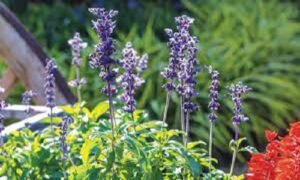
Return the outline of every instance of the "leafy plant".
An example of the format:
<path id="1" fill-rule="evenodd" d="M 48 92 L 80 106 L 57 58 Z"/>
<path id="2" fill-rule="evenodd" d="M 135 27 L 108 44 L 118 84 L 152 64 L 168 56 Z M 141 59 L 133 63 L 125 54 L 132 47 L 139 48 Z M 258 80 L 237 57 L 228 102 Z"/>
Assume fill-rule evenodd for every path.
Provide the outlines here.
<path id="1" fill-rule="evenodd" d="M 106 118 L 108 107 L 108 102 L 102 102 L 92 110 L 78 104 L 71 106 L 60 107 L 74 119 L 68 130 L 66 140 L 68 147 L 68 157 L 66 161 L 62 161 L 60 134 L 61 117 L 55 122 L 53 135 L 49 126 L 40 132 L 32 132 L 28 129 L 14 132 L 7 137 L 8 141 L 1 148 L 0 162 L 1 164 L 1 176 L 5 176 L 10 179 L 38 178 L 36 179 L 70 177 L 70 179 L 81 179 L 105 177 L 115 179 L 162 179 L 162 177 L 168 178 L 197 177 L 201 176 L 208 163 L 203 148 L 204 143 L 202 141 L 194 142 L 190 142 L 186 148 L 180 143 L 173 139 L 182 133 L 177 130 L 167 130 L 162 127 L 162 122 L 158 121 L 146 121 L 146 114 L 141 111 L 136 111 L 134 117 L 134 122 L 129 115 L 122 113 L 117 113 L 118 126 L 115 127 L 115 146 L 113 150 L 110 144 L 112 140 L 110 120 Z"/>

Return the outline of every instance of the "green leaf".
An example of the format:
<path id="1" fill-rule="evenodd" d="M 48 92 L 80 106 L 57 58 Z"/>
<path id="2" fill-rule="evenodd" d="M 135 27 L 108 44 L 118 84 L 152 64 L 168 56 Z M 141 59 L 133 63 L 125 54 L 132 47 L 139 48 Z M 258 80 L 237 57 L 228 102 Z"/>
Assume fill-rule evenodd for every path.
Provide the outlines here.
<path id="1" fill-rule="evenodd" d="M 85 166 L 88 166 L 89 164 L 89 156 L 91 151 L 94 147 L 96 145 L 96 141 L 98 140 L 92 139 L 94 140 L 88 139 L 87 138 L 82 146 L 80 153 L 82 158 L 82 161 Z"/>
<path id="2" fill-rule="evenodd" d="M 187 149 L 193 149 L 195 146 L 200 145 L 205 145 L 207 144 L 203 141 L 197 141 L 193 142 L 189 142 L 187 145 Z"/>
<path id="3" fill-rule="evenodd" d="M 107 101 L 103 101 L 105 102 L 101 102 L 92 110 L 91 114 L 92 118 L 98 118 L 105 113 L 106 113 L 109 108 L 109 102 Z"/>
<path id="4" fill-rule="evenodd" d="M 191 168 L 193 176 L 195 177 L 199 177 L 200 173 L 202 170 L 200 164 L 197 163 L 196 160 L 185 151 L 181 148 L 180 149 L 181 153 L 187 161 L 190 168 Z"/>
<path id="5" fill-rule="evenodd" d="M 114 150 L 110 152 L 107 159 L 107 163 L 106 168 L 108 172 L 110 171 L 115 161 L 115 151 Z"/>
<path id="6" fill-rule="evenodd" d="M 58 124 L 61 123 L 62 119 L 61 117 L 53 117 L 52 120 L 53 125 L 54 124 Z M 51 122 L 51 118 L 49 117 L 46 118 L 40 121 L 40 123 L 45 123 L 50 124 Z"/>

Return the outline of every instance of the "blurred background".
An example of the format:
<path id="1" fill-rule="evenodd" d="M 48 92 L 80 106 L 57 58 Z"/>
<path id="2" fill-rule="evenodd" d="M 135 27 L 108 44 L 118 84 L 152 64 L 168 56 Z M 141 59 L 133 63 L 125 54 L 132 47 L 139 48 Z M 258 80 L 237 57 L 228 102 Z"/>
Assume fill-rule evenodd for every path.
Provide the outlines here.
<path id="1" fill-rule="evenodd" d="M 147 83 L 140 89 L 137 96 L 139 108 L 147 110 L 151 119 L 161 119 L 165 100 L 165 92 L 161 87 L 164 81 L 160 76 L 160 72 L 168 63 L 167 37 L 164 32 L 164 28 L 175 28 L 174 17 L 184 13 L 196 19 L 191 33 L 200 39 L 198 61 L 201 66 L 211 65 L 220 72 L 221 90 L 221 107 L 214 134 L 214 140 L 215 146 L 214 155 L 221 159 L 220 164 L 231 158 L 228 144 L 232 136 L 232 104 L 227 94 L 226 85 L 242 81 L 254 89 L 245 99 L 245 111 L 251 120 L 241 125 L 241 136 L 247 137 L 247 142 L 262 151 L 266 142 L 264 136 L 265 129 L 278 130 L 282 135 L 289 123 L 300 120 L 300 36 L 299 1 L 275 0 L 254 0 L 250 1 L 232 0 L 108 0 L 2 0 L 13 11 L 35 37 L 49 55 L 55 58 L 61 72 L 67 80 L 74 79 L 75 71 L 71 66 L 71 52 L 67 42 L 77 30 L 90 47 L 84 51 L 84 60 L 82 72 L 89 82 L 83 92 L 83 97 L 90 107 L 105 99 L 100 90 L 102 85 L 96 70 L 91 70 L 88 65 L 88 55 L 92 50 L 97 38 L 91 27 L 90 21 L 93 17 L 88 12 L 88 7 L 103 7 L 119 11 L 115 36 L 118 48 L 118 58 L 126 42 L 131 41 L 140 54 L 149 53 L 149 68 L 143 75 Z M 207 106 L 208 102 L 208 88 L 210 81 L 209 75 L 204 71 L 197 76 L 198 82 L 197 88 L 200 92 L 200 96 L 194 100 L 201 105 L 201 110 L 193 114 L 191 126 L 194 140 L 208 140 Z M 171 127 L 180 128 L 178 105 L 179 98 L 173 93 L 167 121 Z M 23 89 L 22 85 L 18 85 L 8 98 L 9 103 L 19 103 Z M 0 68 L 2 74 L 6 66 L 1 61 Z M 239 157 L 241 161 L 248 159 L 247 155 Z"/>

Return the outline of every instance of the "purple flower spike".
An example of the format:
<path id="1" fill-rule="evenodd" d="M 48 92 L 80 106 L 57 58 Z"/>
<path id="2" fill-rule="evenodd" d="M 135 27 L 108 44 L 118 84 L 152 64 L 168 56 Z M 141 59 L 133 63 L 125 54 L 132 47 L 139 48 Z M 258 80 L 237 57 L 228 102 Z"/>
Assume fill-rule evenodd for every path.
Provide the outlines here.
<path id="1" fill-rule="evenodd" d="M 87 47 L 87 43 L 82 40 L 79 33 L 77 31 L 74 35 L 74 37 L 68 41 L 68 44 L 71 46 L 72 50 L 72 57 L 73 55 L 72 63 L 73 65 L 80 66 L 81 62 L 81 53 L 82 49 L 86 48 Z"/>
<path id="2" fill-rule="evenodd" d="M 211 82 L 209 95 L 210 101 L 208 107 L 210 109 L 210 113 L 208 117 L 211 122 L 215 122 L 217 119 L 217 115 L 216 113 L 220 105 L 218 101 L 218 96 L 219 80 L 218 81 L 219 76 L 219 72 L 215 70 L 213 70 L 211 66 L 209 67 L 208 68 L 209 72 L 211 76 Z"/>
<path id="3" fill-rule="evenodd" d="M 100 67 L 102 70 L 99 75 L 102 79 L 102 80 L 107 82 L 107 85 L 103 88 L 102 92 L 108 96 L 117 93 L 116 89 L 114 85 L 117 72 L 116 70 L 112 69 L 111 65 L 116 65 L 117 61 L 111 57 L 115 51 L 114 41 L 112 35 L 114 29 L 117 23 L 112 19 L 117 15 L 117 11 L 112 10 L 108 11 L 102 8 L 92 8 L 88 10 L 99 19 L 95 20 L 97 21 L 92 21 L 93 25 L 93 28 L 99 37 L 100 41 L 95 47 L 94 53 L 90 55 L 90 59 L 91 59 L 89 63 L 91 68 L 96 68 Z"/>
<path id="4" fill-rule="evenodd" d="M 29 114 L 33 112 L 33 109 L 29 107 L 30 103 L 30 102 L 34 96 L 38 95 L 37 94 L 31 90 L 27 90 L 29 91 L 25 91 L 22 95 L 22 104 L 27 106 L 27 109 L 24 111 L 28 114 Z"/>
<path id="5" fill-rule="evenodd" d="M 47 60 L 46 71 L 46 81 L 44 86 L 45 88 L 45 93 L 47 102 L 46 105 L 47 107 L 51 108 L 55 107 L 55 81 L 54 72 L 56 68 L 56 66 L 53 59 L 49 59 Z"/>
<path id="6" fill-rule="evenodd" d="M 3 114 L 2 113 L 3 109 L 8 106 L 6 102 L 4 102 L 6 101 L 1 99 L 0 102 L 0 146 L 2 146 L 4 142 L 3 141 L 2 132 L 4 129 L 4 120 L 5 118 Z M 1 87 L 0 88 L 0 94 L 3 94 L 5 91 L 5 89 Z"/>
<path id="7" fill-rule="evenodd" d="M 62 156 L 62 161 L 65 161 L 68 157 L 68 149 L 66 141 L 67 132 L 69 125 L 72 121 L 72 118 L 70 116 L 66 115 L 65 114 L 62 118 L 61 130 L 60 134 L 61 134 L 60 138 L 61 142 L 61 150 L 63 157 Z"/>
<path id="8" fill-rule="evenodd" d="M 194 20 L 186 15 L 182 15 L 182 16 L 174 18 L 177 25 L 177 32 L 173 32 L 170 28 L 165 30 L 166 34 L 169 36 L 169 40 L 168 45 L 170 49 L 170 53 L 169 64 L 167 68 L 161 73 L 163 77 L 167 80 L 167 83 L 163 86 L 167 91 L 171 91 L 175 90 L 181 95 L 185 98 L 184 107 L 185 112 L 192 112 L 198 109 L 198 105 L 191 101 L 192 97 L 199 95 L 195 88 L 196 83 L 195 76 L 199 71 L 197 67 L 196 56 L 198 51 L 197 46 L 198 41 L 196 37 L 191 36 L 189 33 L 189 29 Z"/>
<path id="9" fill-rule="evenodd" d="M 118 82 L 120 82 L 122 87 L 124 91 L 124 93 L 119 96 L 119 99 L 125 104 L 124 109 L 124 111 L 129 113 L 133 113 L 136 108 L 136 102 L 134 98 L 135 93 L 135 89 L 139 87 L 144 83 L 143 79 L 139 77 L 139 74 L 145 70 L 147 66 L 147 61 L 148 57 L 147 55 L 143 55 L 142 59 L 138 56 L 136 51 L 132 48 L 132 44 L 131 43 L 127 43 L 125 48 L 123 50 L 123 58 L 121 62 L 122 66 L 125 71 L 125 73 L 121 75 L 118 79 Z M 135 74 L 135 70 L 136 72 L 138 74 Z"/>
<path id="10" fill-rule="evenodd" d="M 247 121 L 249 118 L 243 114 L 242 113 L 242 95 L 243 95 L 251 90 L 252 89 L 245 85 L 244 86 L 242 82 L 239 82 L 235 85 L 231 85 L 227 88 L 230 90 L 230 94 L 229 94 L 232 99 L 232 100 L 234 104 L 234 115 L 232 119 L 234 125 L 238 125 L 242 122 Z"/>

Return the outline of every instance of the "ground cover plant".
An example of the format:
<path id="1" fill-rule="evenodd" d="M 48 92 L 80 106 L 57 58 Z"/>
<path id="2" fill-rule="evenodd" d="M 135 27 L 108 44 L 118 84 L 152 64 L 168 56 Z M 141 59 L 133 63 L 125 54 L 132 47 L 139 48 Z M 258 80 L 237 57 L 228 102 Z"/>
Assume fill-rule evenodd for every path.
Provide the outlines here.
<path id="1" fill-rule="evenodd" d="M 142 79 L 142 74 L 147 72 L 147 63 L 151 61 L 151 57 L 146 54 L 140 56 L 133 43 L 127 42 L 122 51 L 119 50 L 113 37 L 116 24 L 117 11 L 93 8 L 89 10 L 96 18 L 92 23 L 98 42 L 93 46 L 94 50 L 90 52 L 89 61 L 90 71 L 95 72 L 99 71 L 99 76 L 102 82 L 102 91 L 107 101 L 101 101 L 92 109 L 86 106 L 86 101 L 81 97 L 82 89 L 89 80 L 81 76 L 82 50 L 88 46 L 81 38 L 79 33 L 75 33 L 73 38 L 68 41 L 72 49 L 72 64 L 75 70 L 75 80 L 70 81 L 69 85 L 75 88 L 78 100 L 77 104 L 57 107 L 55 103 L 55 86 L 53 72 L 57 68 L 54 59 L 49 59 L 46 68 L 45 87 L 46 105 L 49 109 L 49 118 L 44 120 L 50 126 L 37 132 L 33 132 L 27 128 L 9 135 L 5 140 L 1 133 L 0 174 L 10 179 L 107 179 L 243 179 L 244 175 L 234 176 L 234 170 L 238 154 L 245 151 L 253 153 L 255 158 L 255 147 L 247 146 L 246 140 L 241 134 L 244 130 L 240 125 L 249 120 L 243 109 L 243 97 L 247 94 L 251 96 L 252 89 L 241 82 L 233 83 L 221 82 L 226 84 L 227 93 L 222 95 L 219 91 L 221 75 L 211 66 L 206 66 L 197 60 L 199 39 L 189 33 L 194 19 L 186 15 L 182 15 L 175 18 L 176 28 L 166 29 L 165 32 L 168 38 L 169 62 L 165 69 L 161 69 L 161 77 L 165 83 L 163 87 L 166 91 L 163 116 L 156 120 L 151 121 L 145 110 L 137 109 L 136 90 L 147 84 L 147 79 Z M 228 172 L 217 169 L 218 165 L 212 150 L 215 146 L 213 130 L 216 124 L 222 123 L 219 119 L 219 110 L 224 103 L 232 101 L 225 106 L 229 106 L 232 112 L 227 112 L 232 121 L 228 120 L 233 128 L 232 139 L 229 143 L 229 149 L 232 153 L 232 160 Z M 210 79 L 209 91 L 206 98 L 209 102 L 207 108 L 209 113 L 205 119 L 209 127 L 207 144 L 200 139 L 192 142 L 191 135 L 191 121 L 196 119 L 194 115 L 203 101 L 198 101 L 199 91 L 204 92 L 206 88 L 200 89 L 197 78 L 198 74 L 206 74 Z M 181 130 L 170 128 L 168 118 L 170 105 L 174 103 L 170 97 L 180 99 L 178 115 L 173 121 L 180 123 Z M 252 177 L 259 178 L 260 174 L 255 170 L 256 166 L 254 157 L 250 162 L 249 173 L 245 174 L 248 179 Z M 35 92 L 28 90 L 23 95 L 23 104 L 28 105 Z M 53 113 L 53 108 L 60 108 L 64 110 L 62 117 L 56 117 Z M 289 132 L 294 132 L 288 140 L 295 140 L 297 133 L 297 125 Z M 1 99 L 0 112 L 8 105 L 5 101 Z M 4 117 L 0 113 L 0 130 L 3 130 Z M 268 132 L 268 140 L 272 141 L 277 136 Z M 30 105 L 26 113 L 31 113 Z M 296 178 L 298 171 L 293 169 Z M 222 144 L 228 144 L 224 138 Z M 291 147 L 293 152 L 296 147 Z M 285 164 L 281 168 L 285 168 Z"/>

